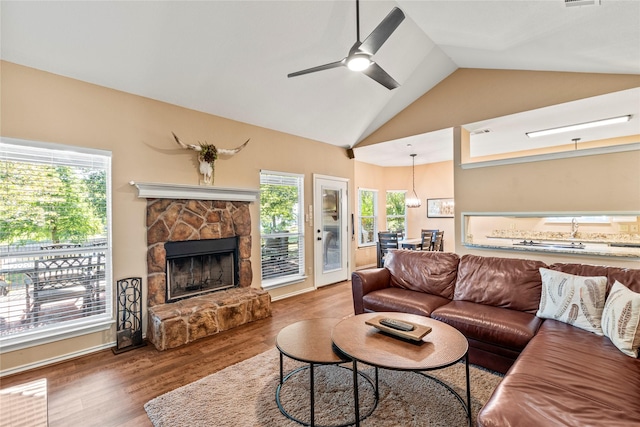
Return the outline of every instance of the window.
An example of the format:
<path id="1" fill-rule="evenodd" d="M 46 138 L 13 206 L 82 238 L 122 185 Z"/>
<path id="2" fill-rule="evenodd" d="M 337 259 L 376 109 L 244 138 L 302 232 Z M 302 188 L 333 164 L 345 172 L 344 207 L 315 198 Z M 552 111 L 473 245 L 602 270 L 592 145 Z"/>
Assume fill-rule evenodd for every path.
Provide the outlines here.
<path id="1" fill-rule="evenodd" d="M 367 246 L 375 244 L 377 232 L 377 190 L 359 189 L 359 222 L 358 226 L 359 230 L 359 246 Z"/>
<path id="2" fill-rule="evenodd" d="M 3 351 L 11 351 L 33 345 L 109 328 L 113 321 L 112 311 L 110 231 L 110 152 L 6 139 L 0 141 L 0 341 Z"/>
<path id="3" fill-rule="evenodd" d="M 405 199 L 406 191 L 387 191 L 386 196 L 386 212 L 387 230 L 405 234 L 406 226 L 406 214 Z"/>
<path id="4" fill-rule="evenodd" d="M 305 267 L 304 258 L 304 210 L 303 189 L 304 179 L 302 175 L 277 172 L 261 171 L 260 178 L 260 220 L 262 275 L 262 286 L 266 288 L 289 284 L 304 280 Z"/>

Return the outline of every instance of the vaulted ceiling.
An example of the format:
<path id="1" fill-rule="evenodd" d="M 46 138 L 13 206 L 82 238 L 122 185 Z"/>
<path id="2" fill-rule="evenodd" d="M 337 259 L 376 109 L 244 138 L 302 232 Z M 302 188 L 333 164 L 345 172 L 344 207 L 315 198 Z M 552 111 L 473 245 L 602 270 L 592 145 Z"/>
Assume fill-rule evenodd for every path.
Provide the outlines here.
<path id="1" fill-rule="evenodd" d="M 342 59 L 356 40 L 356 1 L 266 1 L 41 1 L 1 1 L 1 59 L 192 109 L 344 147 L 352 147 L 456 70 L 474 68 L 640 74 L 640 1 L 595 0 L 596 5 L 566 7 L 564 0 L 497 1 L 380 1 L 364 0 L 360 2 L 360 33 L 363 40 L 394 7 L 399 7 L 407 17 L 377 53 L 373 59 L 402 85 L 390 91 L 363 75 L 342 67 L 288 79 L 288 73 Z"/>

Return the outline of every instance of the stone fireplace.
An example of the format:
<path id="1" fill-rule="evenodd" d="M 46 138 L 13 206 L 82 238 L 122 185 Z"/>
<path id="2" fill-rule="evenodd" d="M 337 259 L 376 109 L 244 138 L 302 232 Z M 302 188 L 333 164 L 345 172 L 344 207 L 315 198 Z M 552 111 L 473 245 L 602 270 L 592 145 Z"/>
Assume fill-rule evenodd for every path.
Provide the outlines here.
<path id="1" fill-rule="evenodd" d="M 149 199 L 147 203 L 147 239 L 148 247 L 147 260 L 148 282 L 148 303 L 149 307 L 168 302 L 166 290 L 167 281 L 166 270 L 167 262 L 165 245 L 171 242 L 204 241 L 233 238 L 237 238 L 238 268 L 237 287 L 249 287 L 252 281 L 251 256 L 251 218 L 247 202 L 195 200 Z"/>
<path id="2" fill-rule="evenodd" d="M 147 337 L 160 351 L 171 348 L 271 315 L 270 296 L 266 291 L 252 287 L 251 244 L 251 220 L 249 204 L 257 198 L 258 192 L 251 190 L 160 184 L 131 183 L 139 189 L 138 197 L 147 199 L 147 306 L 149 311 Z M 171 284 L 168 273 L 179 283 Z M 167 284 L 174 287 L 168 291 Z"/>

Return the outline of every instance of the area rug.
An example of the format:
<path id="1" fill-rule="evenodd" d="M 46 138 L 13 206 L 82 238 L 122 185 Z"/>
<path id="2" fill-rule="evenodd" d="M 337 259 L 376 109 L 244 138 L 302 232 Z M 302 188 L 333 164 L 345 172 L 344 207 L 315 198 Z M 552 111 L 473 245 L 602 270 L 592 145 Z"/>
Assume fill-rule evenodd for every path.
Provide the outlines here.
<path id="1" fill-rule="evenodd" d="M 276 389 L 279 383 L 279 358 L 277 349 L 273 349 L 158 397 L 146 403 L 144 407 L 154 427 L 207 426 L 235 426 L 252 427 L 269 426 L 288 427 L 301 425 L 283 416 L 276 403 Z M 469 425 L 464 410 L 457 399 L 439 383 L 416 373 L 379 369 L 379 400 L 375 409 L 373 387 L 363 378 L 359 379 L 361 415 L 372 413 L 361 422 L 362 427 L 433 426 L 453 427 Z M 352 374 L 348 364 L 342 366 L 317 366 L 315 370 L 315 425 L 333 426 L 354 421 Z M 309 369 L 302 369 L 283 384 L 280 396 L 282 407 L 293 417 L 309 424 L 310 418 L 309 385 Z M 471 365 L 470 372 L 473 424 L 477 413 L 490 397 L 503 376 Z M 449 384 L 466 400 L 464 364 L 459 363 L 442 370 L 429 373 Z M 285 374 L 305 365 L 285 358 Z M 373 368 L 360 364 L 361 371 L 374 378 Z"/>

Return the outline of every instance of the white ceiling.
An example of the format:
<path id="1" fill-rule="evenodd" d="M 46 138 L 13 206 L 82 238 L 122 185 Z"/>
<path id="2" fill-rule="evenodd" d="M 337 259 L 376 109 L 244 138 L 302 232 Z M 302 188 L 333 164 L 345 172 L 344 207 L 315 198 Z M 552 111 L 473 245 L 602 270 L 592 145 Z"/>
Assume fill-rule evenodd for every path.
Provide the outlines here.
<path id="1" fill-rule="evenodd" d="M 566 7 L 563 0 L 493 1 L 384 1 L 362 0 L 360 6 L 361 40 L 395 7 L 400 7 L 407 17 L 374 57 L 375 61 L 402 85 L 391 92 L 365 76 L 340 68 L 288 79 L 288 73 L 342 59 L 356 40 L 355 1 L 74 1 L 4 1 L 0 2 L 1 59 L 200 111 L 344 147 L 352 147 L 459 67 L 640 74 L 640 1 L 603 0 L 599 6 Z M 413 142 L 431 155 L 416 159 L 416 164 L 432 161 L 440 150 L 435 142 L 451 131 L 443 130 Z M 386 158 L 399 157 L 398 164 L 411 164 L 404 151 L 387 153 Z M 494 138 L 499 132 L 498 123 L 477 124 L 495 128 Z M 357 159 L 366 162 L 364 148 L 358 150 Z"/>

